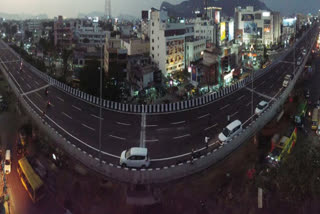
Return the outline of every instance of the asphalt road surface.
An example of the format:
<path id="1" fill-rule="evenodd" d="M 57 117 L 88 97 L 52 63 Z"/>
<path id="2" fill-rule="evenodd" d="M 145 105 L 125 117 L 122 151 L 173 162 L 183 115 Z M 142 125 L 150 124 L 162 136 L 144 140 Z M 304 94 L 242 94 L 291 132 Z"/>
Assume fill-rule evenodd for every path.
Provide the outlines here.
<path id="1" fill-rule="evenodd" d="M 238 119 L 243 122 L 248 121 L 251 116 L 252 104 L 254 109 L 261 100 L 270 101 L 274 97 L 280 94 L 283 89 L 282 84 L 285 75 L 293 73 L 293 53 L 290 53 L 283 62 L 279 62 L 273 69 L 256 79 L 253 84 L 253 103 L 251 99 L 252 91 L 251 84 L 209 104 L 194 109 L 177 112 L 153 114 L 139 114 L 121 113 L 105 109 L 102 110 L 102 159 L 109 163 L 118 164 L 120 155 L 122 151 L 131 147 L 147 147 L 152 161 L 151 167 L 160 167 L 169 165 L 187 158 L 192 149 L 199 149 L 203 147 L 205 135 L 211 138 L 210 143 L 212 147 L 217 143 L 217 136 L 228 123 L 226 115 L 230 115 L 230 121 Z M 23 96 L 33 109 L 41 115 L 44 110 L 46 111 L 45 120 L 71 142 L 95 157 L 99 157 L 99 108 L 78 98 L 72 96 L 54 87 L 50 87 L 48 98 L 45 94 L 44 89 L 49 84 L 29 70 L 32 69 L 24 65 L 21 73 L 19 59 L 0 41 L 0 60 L 8 69 L 12 78 L 22 93 L 31 92 Z M 299 41 L 296 51 L 296 58 L 301 55 L 301 48 L 310 49 L 311 36 L 307 35 L 303 41 Z M 48 100 L 53 104 L 46 110 L 46 104 Z M 145 120 L 145 132 L 141 131 Z"/>

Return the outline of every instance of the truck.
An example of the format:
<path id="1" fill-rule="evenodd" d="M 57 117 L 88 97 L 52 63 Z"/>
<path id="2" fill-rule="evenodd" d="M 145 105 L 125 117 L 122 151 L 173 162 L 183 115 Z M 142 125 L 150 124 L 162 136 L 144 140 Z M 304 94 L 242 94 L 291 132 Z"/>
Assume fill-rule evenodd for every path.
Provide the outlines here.
<path id="1" fill-rule="evenodd" d="M 305 117 L 307 110 L 307 101 L 305 101 L 301 102 L 298 106 L 298 109 L 294 119 L 294 121 L 296 125 L 296 126 L 301 127 L 302 127 L 303 121 L 303 120 Z"/>
<path id="2" fill-rule="evenodd" d="M 295 127 L 291 127 L 287 130 L 286 134 L 283 135 L 280 140 L 274 143 L 273 141 L 272 145 L 271 150 L 267 156 L 266 158 L 267 162 L 273 166 L 277 166 L 280 164 L 281 160 L 285 158 L 287 155 L 291 153 L 291 151 L 295 144 L 297 139 L 297 128 Z"/>

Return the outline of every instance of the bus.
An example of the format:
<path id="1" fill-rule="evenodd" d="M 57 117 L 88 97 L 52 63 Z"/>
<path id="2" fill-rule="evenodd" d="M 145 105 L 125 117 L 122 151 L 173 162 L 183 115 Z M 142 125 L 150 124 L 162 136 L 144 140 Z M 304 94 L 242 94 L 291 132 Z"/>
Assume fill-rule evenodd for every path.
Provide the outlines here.
<path id="1" fill-rule="evenodd" d="M 316 130 L 318 127 L 318 109 L 316 108 L 313 109 L 312 118 L 312 127 L 311 125 L 312 130 Z"/>
<path id="2" fill-rule="evenodd" d="M 43 181 L 41 179 L 34 171 L 26 157 L 22 157 L 18 162 L 18 165 L 17 170 L 21 181 L 24 187 L 27 191 L 29 195 L 33 202 L 34 203 L 38 202 L 39 200 L 43 198 L 45 194 Z"/>

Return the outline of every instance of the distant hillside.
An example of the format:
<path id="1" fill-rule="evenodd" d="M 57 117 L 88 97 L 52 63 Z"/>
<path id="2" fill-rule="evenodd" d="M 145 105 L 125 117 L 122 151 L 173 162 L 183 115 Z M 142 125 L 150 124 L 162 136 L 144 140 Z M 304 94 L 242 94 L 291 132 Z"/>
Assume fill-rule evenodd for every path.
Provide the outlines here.
<path id="1" fill-rule="evenodd" d="M 3 18 L 10 20 L 17 20 L 34 19 L 36 18 L 41 19 L 48 19 L 48 18 L 47 14 L 40 14 L 36 15 L 26 14 L 22 13 L 24 14 L 12 14 L 0 12 L 0 17 Z"/>
<path id="2" fill-rule="evenodd" d="M 203 11 L 204 5 L 204 1 L 202 0 L 188 0 L 176 5 L 173 5 L 167 2 L 163 2 L 160 8 L 163 9 L 167 10 L 169 15 L 171 16 L 190 17 L 194 17 L 194 11 L 197 10 Z M 228 16 L 233 16 L 234 14 L 234 8 L 238 6 L 244 7 L 249 6 L 253 6 L 255 10 L 260 9 L 265 9 L 270 10 L 264 3 L 259 1 L 260 0 L 208 0 L 208 6 L 211 6 L 222 7 L 222 14 Z"/>

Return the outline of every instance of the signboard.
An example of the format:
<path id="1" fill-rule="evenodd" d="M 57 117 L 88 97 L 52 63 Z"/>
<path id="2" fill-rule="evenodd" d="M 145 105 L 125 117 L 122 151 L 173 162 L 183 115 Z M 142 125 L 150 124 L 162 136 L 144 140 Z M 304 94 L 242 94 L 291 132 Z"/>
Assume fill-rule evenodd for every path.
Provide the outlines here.
<path id="1" fill-rule="evenodd" d="M 245 22 L 244 25 L 244 33 L 251 34 L 255 34 L 257 31 L 257 24 L 253 22 Z"/>
<path id="2" fill-rule="evenodd" d="M 287 18 L 289 19 L 283 19 L 283 26 L 286 27 L 294 27 L 296 23 L 296 19 L 292 18 Z"/>
<path id="3" fill-rule="evenodd" d="M 215 14 L 215 24 L 219 24 L 220 22 L 220 11 L 217 11 L 216 9 Z"/>
<path id="4" fill-rule="evenodd" d="M 142 10 L 142 19 L 146 20 L 147 19 L 149 18 L 149 14 L 148 16 L 149 12 L 144 10 L 143 12 Z"/>
<path id="5" fill-rule="evenodd" d="M 242 21 L 254 21 L 254 15 L 252 14 L 243 14 L 242 17 Z"/>
<path id="6" fill-rule="evenodd" d="M 220 40 L 222 41 L 226 39 L 226 22 L 221 22 L 220 25 Z"/>
<path id="7" fill-rule="evenodd" d="M 269 17 L 270 16 L 270 12 L 268 11 L 264 12 L 262 14 L 263 17 Z"/>
<path id="8" fill-rule="evenodd" d="M 197 68 L 196 67 L 192 67 L 192 78 L 191 76 L 192 80 L 193 81 L 197 81 Z"/>
<path id="9" fill-rule="evenodd" d="M 234 40 L 234 22 L 232 21 L 230 21 L 228 27 L 229 31 L 228 32 L 228 39 L 229 41 Z"/>

